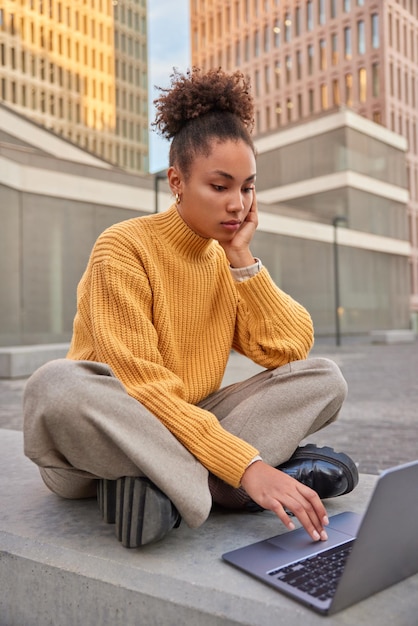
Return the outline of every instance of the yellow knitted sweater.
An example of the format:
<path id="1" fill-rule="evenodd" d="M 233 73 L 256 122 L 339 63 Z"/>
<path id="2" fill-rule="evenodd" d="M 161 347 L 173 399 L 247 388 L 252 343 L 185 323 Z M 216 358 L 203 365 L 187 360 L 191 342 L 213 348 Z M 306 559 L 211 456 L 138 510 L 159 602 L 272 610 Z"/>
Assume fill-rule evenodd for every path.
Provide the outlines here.
<path id="1" fill-rule="evenodd" d="M 164 213 L 124 221 L 109 228 L 98 238 L 78 288 L 78 306 L 68 358 L 107 363 L 129 393 L 152 412 L 207 469 L 233 486 L 238 486 L 249 462 L 258 452 L 254 447 L 223 429 L 215 415 L 194 405 L 220 388 L 231 347 L 266 368 L 273 368 L 307 356 L 313 340 L 311 319 L 306 310 L 274 284 L 265 267 L 255 276 L 243 282 L 234 282 L 223 248 L 214 240 L 202 238 L 190 230 L 173 206 Z"/>

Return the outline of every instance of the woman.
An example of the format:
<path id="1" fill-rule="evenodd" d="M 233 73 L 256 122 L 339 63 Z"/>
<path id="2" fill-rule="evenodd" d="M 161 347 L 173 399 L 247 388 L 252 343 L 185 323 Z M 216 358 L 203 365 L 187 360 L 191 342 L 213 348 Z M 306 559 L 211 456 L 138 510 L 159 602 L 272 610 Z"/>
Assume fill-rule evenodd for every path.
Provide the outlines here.
<path id="1" fill-rule="evenodd" d="M 253 104 L 244 75 L 194 69 L 183 75 L 174 72 L 171 85 L 157 100 L 156 128 L 171 141 L 168 181 L 176 202 L 164 213 L 129 220 L 112 226 L 98 238 L 78 289 L 78 303 L 71 346 L 66 359 L 51 362 L 36 372 L 28 382 L 25 394 L 25 453 L 39 466 L 44 483 L 58 495 L 71 498 L 92 497 L 99 482 L 99 503 L 105 520 L 116 523 L 118 537 L 127 548 L 158 540 L 179 523 L 180 515 L 193 528 L 205 522 L 213 502 L 232 508 L 273 510 L 288 529 L 295 527 L 288 514 L 292 511 L 314 540 L 326 540 L 327 514 L 321 499 L 349 492 L 358 482 L 357 470 L 350 458 L 329 448 L 297 447 L 303 438 L 335 420 L 346 394 L 346 384 L 336 365 L 326 359 L 306 359 L 314 339 L 309 313 L 274 284 L 267 270 L 249 249 L 258 223 L 255 187 L 256 171 L 255 151 L 250 132 L 253 122 Z M 256 377 L 223 389 L 219 389 L 231 349 L 238 351 L 266 369 Z"/>

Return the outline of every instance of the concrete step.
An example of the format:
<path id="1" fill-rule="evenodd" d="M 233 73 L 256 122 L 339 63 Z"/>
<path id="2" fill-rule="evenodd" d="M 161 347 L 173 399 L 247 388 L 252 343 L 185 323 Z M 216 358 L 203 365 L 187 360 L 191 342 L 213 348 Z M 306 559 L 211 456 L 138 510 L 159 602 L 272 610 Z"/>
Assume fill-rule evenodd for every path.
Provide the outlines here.
<path id="1" fill-rule="evenodd" d="M 20 378 L 29 376 L 37 369 L 48 361 L 59 358 L 64 358 L 68 351 L 69 343 L 59 343 L 57 344 L 46 344 L 0 347 L 0 378 L 4 378 L 8 379 L 15 378 Z"/>
<path id="2" fill-rule="evenodd" d="M 414 330 L 404 329 L 392 329 L 388 330 L 376 330 L 370 332 L 372 343 L 377 344 L 390 344 L 411 343 L 416 340 L 417 336 Z"/>
<path id="3" fill-rule="evenodd" d="M 201 529 L 191 530 L 183 524 L 159 543 L 136 550 L 124 549 L 114 536 L 114 527 L 102 521 L 95 501 L 65 501 L 51 494 L 42 483 L 36 467 L 22 455 L 22 433 L 3 429 L 0 433 L 0 625 L 5 626 L 79 626 L 128 626 L 132 625 L 157 626 L 230 626 L 234 625 L 269 626 L 285 625 L 324 626 L 324 619 L 220 560 L 223 552 L 281 532 L 283 527 L 273 514 L 266 512 L 259 514 L 213 513 Z M 416 622 L 418 603 L 418 576 L 415 576 L 327 620 L 327 625 L 383 625 L 410 626 Z M 361 475 L 359 485 L 353 493 L 326 503 L 329 515 L 348 510 L 363 512 L 375 482 L 376 476 Z"/>

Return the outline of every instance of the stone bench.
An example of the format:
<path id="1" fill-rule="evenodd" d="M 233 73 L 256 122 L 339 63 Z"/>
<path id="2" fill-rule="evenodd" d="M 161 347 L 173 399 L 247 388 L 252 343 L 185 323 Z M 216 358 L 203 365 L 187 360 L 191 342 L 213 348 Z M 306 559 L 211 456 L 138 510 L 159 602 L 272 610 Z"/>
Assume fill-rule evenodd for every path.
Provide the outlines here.
<path id="1" fill-rule="evenodd" d="M 0 347 L 0 378 L 18 378 L 30 376 L 37 368 L 49 361 L 58 358 L 63 358 L 67 354 L 69 343 L 55 343 L 53 344 L 27 345 L 21 346 L 12 346 Z"/>
<path id="2" fill-rule="evenodd" d="M 135 550 L 124 549 L 114 536 L 114 527 L 102 521 L 95 501 L 68 501 L 56 497 L 44 487 L 36 467 L 23 456 L 22 432 L 0 430 L 0 623 L 9 626 L 21 625 L 42 626 L 46 624 L 97 626 L 135 626 L 140 623 L 149 626 L 276 626 L 282 624 L 289 626 L 348 626 L 392 624 L 410 626 L 417 621 L 418 574 L 330 618 L 323 618 L 258 581 L 221 561 L 222 552 L 283 532 L 283 526 L 272 513 L 251 514 L 213 512 L 202 528 L 191 530 L 184 523 L 159 543 Z M 326 502 L 330 515 L 346 510 L 363 512 L 376 480 L 375 476 L 361 475 L 358 487 L 351 494 Z"/>
<path id="3" fill-rule="evenodd" d="M 390 330 L 379 330 L 371 331 L 371 337 L 372 343 L 388 344 L 409 343 L 413 343 L 416 339 L 416 335 L 413 330 L 401 329 L 394 329 Z"/>

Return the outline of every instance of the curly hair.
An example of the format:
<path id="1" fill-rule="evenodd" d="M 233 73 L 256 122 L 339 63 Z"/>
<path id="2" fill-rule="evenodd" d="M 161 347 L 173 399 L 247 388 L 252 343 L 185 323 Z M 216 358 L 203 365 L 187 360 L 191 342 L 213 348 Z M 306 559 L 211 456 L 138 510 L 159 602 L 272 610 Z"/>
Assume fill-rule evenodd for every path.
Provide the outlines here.
<path id="1" fill-rule="evenodd" d="M 254 124 L 254 104 L 248 79 L 238 70 L 229 75 L 220 68 L 203 72 L 200 68 L 194 67 L 183 74 L 175 70 L 171 76 L 171 86 L 167 88 L 158 88 L 162 95 L 154 101 L 157 112 L 153 125 L 162 136 L 171 140 L 169 159 L 170 165 L 177 165 L 187 177 L 191 164 L 196 155 L 201 154 L 209 156 L 213 140 L 224 141 L 231 139 L 235 141 L 242 140 L 255 152 L 251 134 Z"/>

